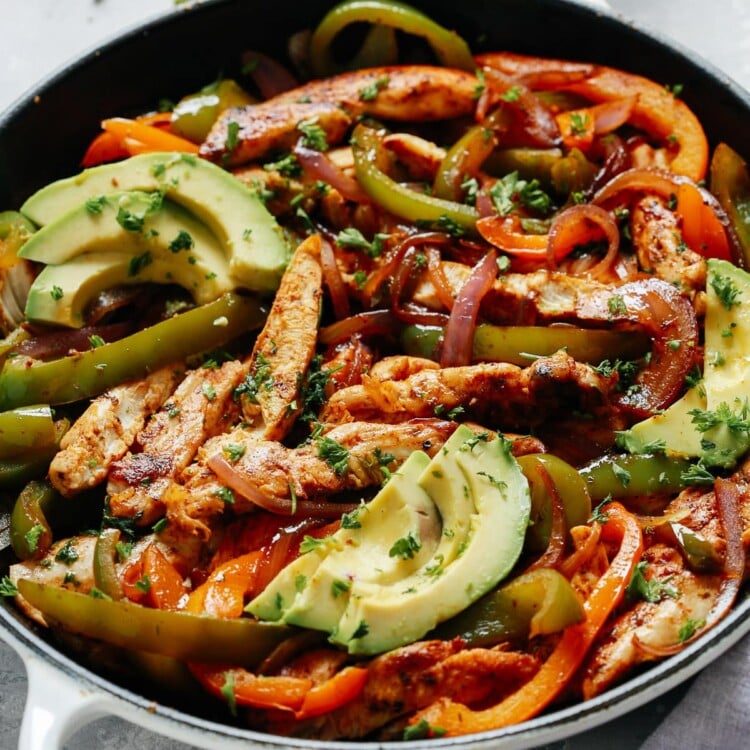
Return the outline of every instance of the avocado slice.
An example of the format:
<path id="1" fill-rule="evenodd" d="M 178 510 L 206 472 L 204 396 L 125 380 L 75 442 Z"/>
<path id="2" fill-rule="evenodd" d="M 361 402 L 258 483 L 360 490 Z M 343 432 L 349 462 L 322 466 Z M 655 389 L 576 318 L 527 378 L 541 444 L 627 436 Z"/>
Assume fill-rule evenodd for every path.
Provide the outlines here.
<path id="1" fill-rule="evenodd" d="M 431 557 L 440 537 L 441 522 L 431 498 L 416 482 L 431 460 L 424 452 L 416 451 L 410 456 L 370 503 L 362 506 L 346 517 L 342 526 L 332 537 L 298 558 L 283 570 L 265 590 L 249 604 L 247 610 L 262 619 L 285 622 L 330 632 L 335 629 L 348 603 L 352 583 L 356 581 L 376 581 L 387 583 L 402 577 L 405 569 L 415 570 Z M 402 557 L 390 552 L 401 538 L 410 539 L 409 546 Z"/>
<path id="2" fill-rule="evenodd" d="M 206 225 L 185 209 L 156 192 L 132 191 L 119 191 L 83 203 L 47 224 L 31 236 L 18 252 L 20 257 L 42 263 L 59 265 L 85 253 L 115 251 L 122 254 L 139 255 L 147 251 L 154 255 L 176 256 L 195 254 L 228 267 L 222 245 Z"/>
<path id="3" fill-rule="evenodd" d="M 414 453 L 371 503 L 357 513 L 360 529 L 342 528 L 322 544 L 286 567 L 246 609 L 262 619 L 278 620 L 329 632 L 331 642 L 346 646 L 351 653 L 376 654 L 419 639 L 441 622 L 460 612 L 506 577 L 521 554 L 530 511 L 529 486 L 504 439 L 487 440 L 462 425 L 431 461 L 421 452 Z"/>
<path id="4" fill-rule="evenodd" d="M 669 453 L 701 459 L 705 465 L 729 468 L 750 448 L 750 431 L 746 427 L 750 419 L 748 408 L 750 396 L 750 274 L 724 260 L 708 259 L 707 275 L 703 379 L 663 412 L 640 422 L 622 434 L 621 443 L 632 453 L 649 452 L 660 446 Z M 703 413 L 718 423 L 701 431 L 694 419 Z"/>
<path id="5" fill-rule="evenodd" d="M 231 174 L 217 166 L 192 155 L 158 152 L 135 156 L 125 160 L 88 169 L 78 175 L 53 182 L 32 195 L 22 206 L 21 212 L 39 226 L 44 226 L 91 201 L 118 191 L 160 192 L 193 213 L 207 225 L 219 239 L 229 260 L 231 273 L 240 285 L 261 293 L 272 293 L 277 287 L 289 257 L 289 250 L 280 227 L 254 192 Z"/>
<path id="6" fill-rule="evenodd" d="M 26 303 L 26 317 L 31 321 L 49 323 L 71 327 L 81 327 L 84 323 L 84 311 L 90 300 L 103 290 L 122 284 L 151 282 L 180 284 L 191 293 L 196 303 L 203 304 L 218 298 L 224 293 L 233 289 L 234 285 L 227 272 L 225 260 L 217 264 L 214 258 L 205 259 L 198 255 L 182 253 L 177 257 L 152 255 L 147 251 L 138 257 L 118 252 L 87 253 L 62 264 L 46 266 L 32 283 Z"/>

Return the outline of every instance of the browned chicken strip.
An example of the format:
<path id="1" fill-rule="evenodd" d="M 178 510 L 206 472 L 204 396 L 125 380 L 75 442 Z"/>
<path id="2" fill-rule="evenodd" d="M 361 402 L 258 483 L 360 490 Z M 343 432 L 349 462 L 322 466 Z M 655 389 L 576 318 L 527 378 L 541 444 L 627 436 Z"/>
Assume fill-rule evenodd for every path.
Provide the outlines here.
<path id="1" fill-rule="evenodd" d="M 362 384 L 343 389 L 333 395 L 323 411 L 322 420 L 327 422 L 376 421 L 395 423 L 412 418 L 425 418 L 462 408 L 465 415 L 487 426 L 526 431 L 542 419 L 549 419 L 550 412 L 561 407 L 586 411 L 603 406 L 616 382 L 575 361 L 562 351 L 552 356 L 539 359 L 526 369 L 507 363 L 483 363 L 469 366 L 440 369 L 426 367 L 397 380 L 383 380 L 364 376 Z"/>
<path id="2" fill-rule="evenodd" d="M 322 272 L 319 259 L 321 240 L 318 235 L 313 235 L 303 242 L 294 253 L 275 298 L 265 326 L 257 339 L 251 356 L 249 372 L 244 381 L 243 413 L 251 422 L 256 406 L 260 409 L 264 426 L 264 438 L 271 440 L 280 440 L 284 438 L 299 412 L 300 385 L 315 351 L 322 293 Z"/>
<path id="3" fill-rule="evenodd" d="M 277 728 L 280 732 L 326 740 L 363 737 L 401 717 L 425 707 L 441 697 L 454 698 L 471 705 L 487 699 L 499 700 L 517 689 L 532 677 L 540 664 L 533 655 L 494 649 L 462 649 L 461 640 L 419 642 L 387 653 L 374 659 L 369 665 L 367 681 L 361 694 L 353 701 L 318 718 L 299 723 Z"/>
<path id="4" fill-rule="evenodd" d="M 59 452 L 52 460 L 49 471 L 49 480 L 62 495 L 71 495 L 92 488 L 106 479 L 111 465 L 126 454 L 139 431 L 143 429 L 147 418 L 162 406 L 184 374 L 182 367 L 171 366 L 160 369 L 140 381 L 115 387 L 93 401 L 62 439 Z"/>
<path id="5" fill-rule="evenodd" d="M 288 145 L 302 134 L 297 128 L 301 122 L 314 120 L 326 131 L 329 146 L 341 139 L 342 116 L 350 118 L 349 123 L 363 115 L 390 120 L 422 121 L 448 119 L 470 114 L 475 109 L 477 78 L 465 71 L 422 65 L 380 67 L 346 73 L 328 79 L 318 80 L 284 93 L 258 105 L 228 109 L 214 126 L 200 149 L 201 156 L 234 166 L 258 159 L 284 144 Z M 236 145 L 227 153 L 228 128 L 231 121 L 239 125 Z M 375 84 L 378 94 L 373 98 L 362 96 L 362 91 Z M 340 111 L 334 128 L 331 114 L 335 108 Z"/>
<path id="6" fill-rule="evenodd" d="M 171 397 L 137 436 L 136 445 L 141 451 L 132 452 L 113 464 L 109 477 L 110 512 L 114 515 L 140 519 L 143 524 L 153 523 L 161 514 L 163 508 L 160 499 L 173 477 L 177 476 L 192 460 L 198 449 L 209 437 L 223 432 L 234 420 L 234 404 L 232 396 L 243 374 L 243 364 L 237 361 L 227 361 L 218 369 L 200 368 L 189 372 Z"/>
<path id="7" fill-rule="evenodd" d="M 704 258 L 686 246 L 683 241 L 678 216 L 669 209 L 665 201 L 655 196 L 640 198 L 633 206 L 631 224 L 631 235 L 640 266 L 643 270 L 687 290 L 698 291 L 705 289 L 706 279 L 706 263 Z"/>

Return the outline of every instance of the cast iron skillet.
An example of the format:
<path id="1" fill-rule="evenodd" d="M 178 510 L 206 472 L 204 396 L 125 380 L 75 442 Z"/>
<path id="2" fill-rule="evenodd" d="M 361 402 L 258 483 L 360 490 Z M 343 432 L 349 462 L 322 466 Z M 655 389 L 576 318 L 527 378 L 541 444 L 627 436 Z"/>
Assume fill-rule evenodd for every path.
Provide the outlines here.
<path id="1" fill-rule="evenodd" d="M 80 158 L 103 117 L 139 113 L 154 108 L 162 97 L 177 99 L 221 75 L 236 73 L 239 54 L 243 49 L 259 49 L 283 59 L 286 40 L 294 31 L 313 26 L 333 3 L 322 0 L 218 0 L 167 15 L 119 37 L 43 82 L 0 118 L 0 209 L 14 208 L 43 184 L 78 171 Z M 747 157 L 747 128 L 750 121 L 750 96 L 716 70 L 682 50 L 596 9 L 565 0 L 412 0 L 435 19 L 460 31 L 475 51 L 509 49 L 518 52 L 599 62 L 646 75 L 659 82 L 684 84 L 685 98 L 703 123 L 713 145 L 723 139 Z M 228 725 L 225 711 L 216 715 L 205 700 L 186 705 L 163 695 L 138 693 L 146 688 L 108 679 L 68 657 L 42 630 L 32 626 L 7 602 L 0 605 L 3 635 L 22 655 L 29 673 L 29 698 L 19 747 L 26 750 L 56 747 L 80 723 L 102 713 L 113 713 L 194 745 L 206 747 L 382 748 L 388 743 L 326 743 L 271 737 Z M 411 747 L 492 748 L 527 748 L 565 737 L 640 707 L 693 675 L 750 631 L 750 600 L 745 600 L 706 637 L 679 654 L 592 701 L 547 714 L 521 726 L 476 736 L 411 743 Z M 0 574 L 12 560 L 8 548 L 0 553 Z"/>

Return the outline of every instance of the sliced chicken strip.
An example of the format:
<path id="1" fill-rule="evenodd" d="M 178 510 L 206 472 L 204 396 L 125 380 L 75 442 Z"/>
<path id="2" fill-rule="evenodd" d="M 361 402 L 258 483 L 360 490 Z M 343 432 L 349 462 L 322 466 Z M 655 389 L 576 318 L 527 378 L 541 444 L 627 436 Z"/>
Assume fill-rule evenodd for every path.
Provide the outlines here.
<path id="1" fill-rule="evenodd" d="M 389 120 L 418 121 L 450 119 L 472 113 L 476 105 L 476 76 L 464 71 L 425 65 L 406 65 L 373 68 L 346 73 L 326 79 L 318 80 L 279 95 L 261 104 L 226 110 L 214 126 L 200 149 L 201 157 L 235 166 L 261 158 L 271 150 L 286 147 L 300 136 L 299 123 L 315 120 L 326 132 L 329 145 L 336 143 L 344 134 L 338 135 L 342 116 L 350 118 L 349 123 L 363 115 Z M 236 123 L 239 127 L 235 146 L 228 152 L 227 148 L 229 123 Z M 374 84 L 378 84 L 378 93 L 373 99 L 361 93 Z M 332 123 L 334 110 L 338 112 L 335 128 Z"/>
<path id="2" fill-rule="evenodd" d="M 280 440 L 284 438 L 300 410 L 300 386 L 315 351 L 322 294 L 322 271 L 319 258 L 322 239 L 314 234 L 304 241 L 296 250 L 283 277 L 265 325 L 257 339 L 250 360 L 249 373 L 245 376 L 243 406 L 248 402 L 260 408 L 264 426 L 264 438 L 271 440 Z M 244 408 L 246 418 L 252 416 L 252 406 L 250 413 Z"/>
<path id="3" fill-rule="evenodd" d="M 290 725 L 286 732 L 280 727 L 282 733 L 327 740 L 364 737 L 385 725 L 428 705 L 441 697 L 460 698 L 463 703 L 474 704 L 487 699 L 499 700 L 516 690 L 533 676 L 540 664 L 533 655 L 495 649 L 461 649 L 461 640 L 418 642 L 377 657 L 370 663 L 363 691 L 357 698 L 341 707 L 314 719 Z"/>
<path id="4" fill-rule="evenodd" d="M 608 395 L 614 387 L 616 381 L 596 373 L 592 368 L 577 362 L 562 351 L 550 357 L 541 358 L 525 369 L 506 363 L 484 363 L 470 366 L 439 369 L 426 368 L 407 375 L 401 380 L 381 380 L 365 376 L 362 384 L 343 389 L 333 395 L 324 409 L 321 418 L 325 422 L 376 421 L 395 423 L 411 418 L 426 418 L 460 408 L 471 418 L 483 424 L 503 429 L 524 431 L 550 417 L 550 410 L 562 408 L 588 411 L 606 404 Z"/>
<path id="5" fill-rule="evenodd" d="M 59 451 L 52 460 L 49 471 L 49 479 L 58 491 L 67 496 L 90 489 L 105 480 L 111 465 L 126 454 L 138 433 L 142 430 L 148 417 L 162 406 L 184 374 L 183 367 L 170 366 L 158 370 L 142 380 L 115 387 L 93 401 L 62 439 Z"/>
<path id="6" fill-rule="evenodd" d="M 163 507 L 160 501 L 172 478 L 176 476 L 191 462 L 197 451 L 207 438 L 225 431 L 236 415 L 233 394 L 244 373 L 242 362 L 232 360 L 224 363 L 218 368 L 200 368 L 189 372 L 168 401 L 153 417 L 136 438 L 142 452 L 130 453 L 112 465 L 107 489 L 110 496 L 110 512 L 116 516 L 138 518 L 142 524 L 152 523 L 160 517 Z"/>
<path id="7" fill-rule="evenodd" d="M 647 196 L 636 201 L 632 209 L 631 228 L 632 239 L 640 266 L 643 270 L 676 285 L 680 288 L 696 292 L 705 289 L 706 279 L 706 262 L 704 258 L 689 248 L 683 241 L 678 217 L 668 206 L 664 200 L 655 196 Z"/>

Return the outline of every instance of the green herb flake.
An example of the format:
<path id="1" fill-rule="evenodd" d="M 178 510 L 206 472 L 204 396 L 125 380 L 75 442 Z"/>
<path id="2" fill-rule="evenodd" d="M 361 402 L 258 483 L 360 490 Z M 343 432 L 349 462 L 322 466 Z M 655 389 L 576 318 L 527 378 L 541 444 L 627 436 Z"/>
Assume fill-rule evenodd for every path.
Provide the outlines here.
<path id="1" fill-rule="evenodd" d="M 612 466 L 612 471 L 615 477 L 620 483 L 623 487 L 627 487 L 630 483 L 631 479 L 631 475 L 629 471 L 615 462 Z"/>
<path id="2" fill-rule="evenodd" d="M 333 470 L 337 476 L 344 476 L 349 470 L 349 450 L 344 446 L 332 438 L 323 435 L 317 442 L 318 457 L 324 460 Z"/>
<path id="3" fill-rule="evenodd" d="M 54 285 L 50 291 L 50 295 L 54 301 L 59 301 L 63 298 L 64 294 L 63 290 L 59 285 Z"/>
<path id="4" fill-rule="evenodd" d="M 106 342 L 102 337 L 96 334 L 92 334 L 94 335 L 89 336 L 89 340 L 90 348 L 95 349 L 104 346 Z"/>
<path id="5" fill-rule="evenodd" d="M 92 587 L 89 592 L 89 597 L 95 599 L 100 599 L 110 601 L 112 601 L 112 597 L 111 597 L 96 587 Z"/>
<path id="6" fill-rule="evenodd" d="M 398 557 L 402 559 L 412 559 L 417 552 L 421 549 L 422 545 L 420 541 L 410 532 L 406 536 L 396 540 L 389 551 L 389 557 Z"/>
<path id="7" fill-rule="evenodd" d="M 165 516 L 156 522 L 152 527 L 153 533 L 158 535 L 164 531 L 168 527 L 169 523 L 168 519 Z"/>
<path id="8" fill-rule="evenodd" d="M 343 580 L 337 579 L 332 582 L 331 587 L 331 591 L 333 598 L 337 598 L 340 596 L 349 592 L 351 588 L 351 584 Z"/>
<path id="9" fill-rule="evenodd" d="M 174 239 L 169 244 L 169 250 L 173 253 L 178 253 L 184 250 L 190 250 L 194 247 L 195 243 L 191 235 L 186 230 L 180 230 Z"/>
<path id="10" fill-rule="evenodd" d="M 352 635 L 352 640 L 359 639 L 365 637 L 369 632 L 369 627 L 366 622 L 362 620 Z"/>
<path id="11" fill-rule="evenodd" d="M 8 576 L 4 576 L 0 581 L 0 596 L 8 598 L 17 596 L 19 592 L 16 586 Z"/>
<path id="12" fill-rule="evenodd" d="M 203 382 L 201 388 L 203 394 L 208 401 L 211 402 L 215 400 L 217 394 L 215 388 L 211 383 L 207 382 Z"/>
<path id="13" fill-rule="evenodd" d="M 87 200 L 84 205 L 87 212 L 93 215 L 98 215 L 102 213 L 103 209 L 107 202 L 106 197 L 102 195 L 103 196 L 94 197 Z"/>
<path id="14" fill-rule="evenodd" d="M 55 561 L 70 565 L 74 562 L 79 559 L 79 554 L 75 547 L 75 543 L 74 539 L 69 539 L 60 547 L 55 556 Z"/>
<path id="15" fill-rule="evenodd" d="M 245 445 L 233 443 L 228 443 L 222 447 L 222 451 L 229 461 L 236 463 L 244 454 L 246 450 Z"/>
<path id="16" fill-rule="evenodd" d="M 423 739 L 429 739 L 441 737 L 446 734 L 446 729 L 438 726 L 432 726 L 426 719 L 422 718 L 418 723 L 408 726 L 404 728 L 402 737 L 404 741 L 411 741 Z"/>
<path id="17" fill-rule="evenodd" d="M 302 141 L 305 146 L 314 150 L 322 152 L 328 150 L 327 136 L 325 130 L 321 127 L 316 118 L 303 121 L 298 123 L 297 128 L 303 135 Z"/>
<path id="18" fill-rule="evenodd" d="M 235 497 L 234 493 L 232 489 L 228 487 L 222 486 L 213 493 L 213 494 L 221 499 L 225 504 L 229 505 L 233 505 L 235 502 Z"/>
<path id="19" fill-rule="evenodd" d="M 236 148 L 239 142 L 239 138 L 240 126 L 238 122 L 231 120 L 227 123 L 227 131 L 225 143 L 225 158 L 229 158 Z"/>
<path id="20" fill-rule="evenodd" d="M 234 674 L 232 672 L 228 671 L 224 673 L 224 683 L 220 690 L 221 694 L 227 703 L 228 708 L 232 716 L 237 716 L 237 706 L 235 690 Z"/>
<path id="21" fill-rule="evenodd" d="M 129 262 L 127 275 L 131 278 L 138 275 L 144 269 L 153 262 L 153 257 L 150 251 L 147 251 L 143 253 L 132 257 Z"/>
<path id="22" fill-rule="evenodd" d="M 134 586 L 140 591 L 144 594 L 148 594 L 151 589 L 151 581 L 148 575 L 144 574 L 141 579 L 135 582 Z"/>
<path id="23" fill-rule="evenodd" d="M 669 583 L 671 576 L 661 579 L 654 578 L 648 579 L 645 575 L 648 565 L 647 561 L 641 561 L 636 565 L 626 590 L 626 598 L 630 601 L 635 601 L 641 599 L 650 603 L 655 603 L 666 597 L 675 599 L 679 597 L 680 593 L 678 589 Z"/>
<path id="24" fill-rule="evenodd" d="M 678 633 L 678 638 L 680 643 L 683 643 L 693 637 L 697 631 L 705 626 L 705 619 L 698 619 L 688 618 L 681 626 Z"/>
<path id="25" fill-rule="evenodd" d="M 741 304 L 738 300 L 742 293 L 730 277 L 717 273 L 712 273 L 709 281 L 719 300 L 728 311 L 735 305 Z"/>
<path id="26" fill-rule="evenodd" d="M 381 76 L 371 83 L 359 89 L 358 94 L 359 100 L 367 102 L 372 101 L 377 97 L 378 93 L 388 87 L 391 78 L 387 76 Z"/>
<path id="27" fill-rule="evenodd" d="M 588 519 L 588 523 L 598 523 L 602 525 L 606 524 L 608 520 L 608 515 L 605 509 L 606 506 L 613 501 L 613 497 L 611 495 L 607 495 L 592 511 L 591 517 Z"/>

